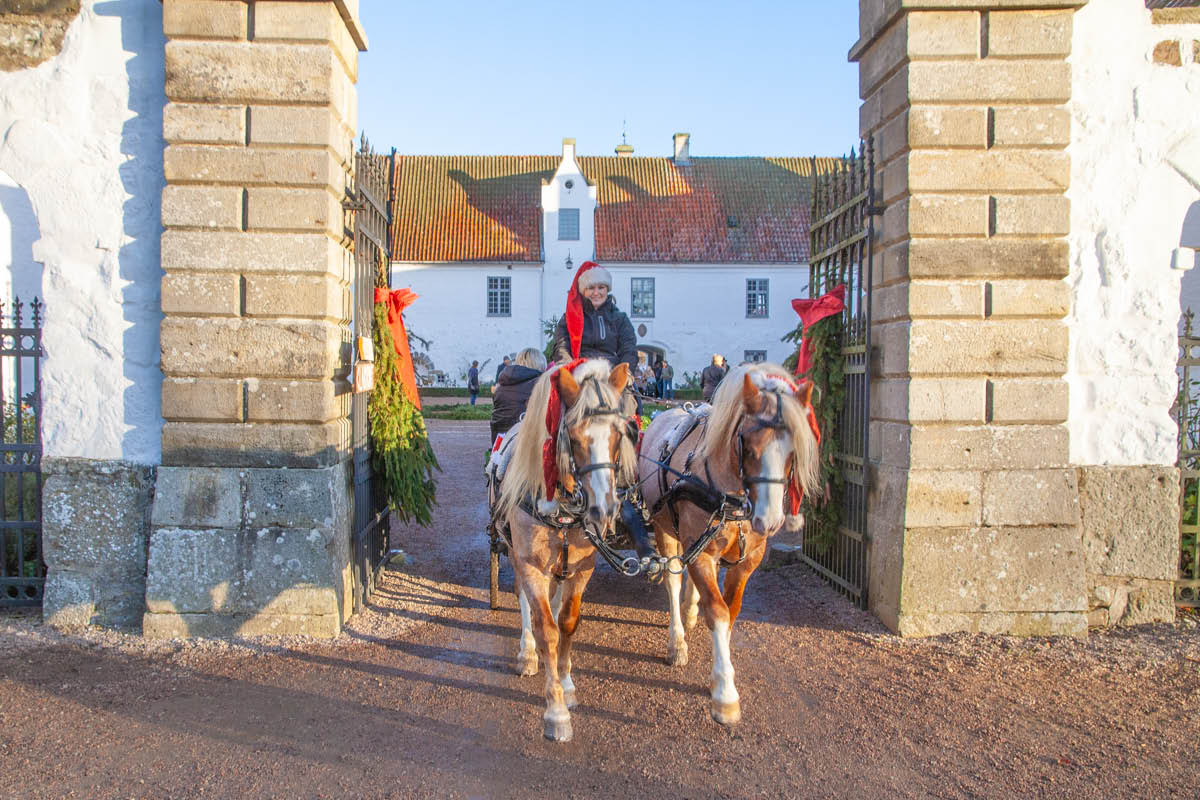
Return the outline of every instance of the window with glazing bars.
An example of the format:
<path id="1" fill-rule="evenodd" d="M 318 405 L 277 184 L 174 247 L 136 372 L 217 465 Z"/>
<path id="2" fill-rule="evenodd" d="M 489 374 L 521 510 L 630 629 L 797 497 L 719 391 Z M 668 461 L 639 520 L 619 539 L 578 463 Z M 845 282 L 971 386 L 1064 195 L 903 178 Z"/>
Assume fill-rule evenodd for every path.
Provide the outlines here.
<path id="1" fill-rule="evenodd" d="M 507 277 L 487 277 L 487 316 L 511 316 L 511 279 Z"/>
<path id="2" fill-rule="evenodd" d="M 766 318 L 768 314 L 768 279 L 746 279 L 746 317 L 751 318 Z"/>
<path id="3" fill-rule="evenodd" d="M 744 350 L 744 361 L 753 363 L 765 361 L 767 356 L 767 350 Z"/>
<path id="4" fill-rule="evenodd" d="M 631 278 L 631 317 L 653 318 L 655 314 L 655 278 Z"/>
<path id="5" fill-rule="evenodd" d="M 563 208 L 559 210 L 559 240 L 579 240 L 580 216 L 580 212 L 578 208 Z"/>

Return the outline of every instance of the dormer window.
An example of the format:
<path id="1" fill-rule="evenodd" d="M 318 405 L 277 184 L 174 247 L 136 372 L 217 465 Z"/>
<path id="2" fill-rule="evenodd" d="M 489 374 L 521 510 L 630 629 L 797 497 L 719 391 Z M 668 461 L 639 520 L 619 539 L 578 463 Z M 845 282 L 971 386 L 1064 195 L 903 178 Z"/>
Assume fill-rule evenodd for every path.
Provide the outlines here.
<path id="1" fill-rule="evenodd" d="M 579 240 L 580 223 L 579 218 L 580 210 L 577 208 L 564 208 L 559 210 L 558 217 L 559 221 L 558 240 Z"/>

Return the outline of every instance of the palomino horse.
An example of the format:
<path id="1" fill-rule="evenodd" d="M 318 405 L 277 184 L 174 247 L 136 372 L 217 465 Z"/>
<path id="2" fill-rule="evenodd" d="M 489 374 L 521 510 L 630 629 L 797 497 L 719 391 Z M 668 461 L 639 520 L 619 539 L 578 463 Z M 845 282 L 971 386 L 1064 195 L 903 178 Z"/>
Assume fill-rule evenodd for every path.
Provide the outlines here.
<path id="1" fill-rule="evenodd" d="M 628 379 L 627 364 L 611 368 L 605 360 L 588 360 L 571 369 L 566 366 L 546 373 L 536 383 L 502 480 L 493 515 L 506 526 L 512 541 L 509 549 L 522 616 L 522 635 L 516 670 L 524 676 L 537 673 L 539 652 L 546 670 L 544 735 L 555 741 L 569 741 L 572 736 L 569 709 L 576 704 L 570 653 L 572 638 L 578 627 L 582 594 L 594 570 L 596 550 L 593 540 L 609 528 L 618 509 L 616 486 L 631 484 L 635 468 L 635 452 L 625 433 L 627 416 L 622 409 L 621 393 Z"/>
<path id="2" fill-rule="evenodd" d="M 687 663 L 687 647 L 680 603 L 681 573 L 685 564 L 690 578 L 685 602 L 687 629 L 694 627 L 700 603 L 713 641 L 712 717 L 727 726 L 739 722 L 741 713 L 730 653 L 731 628 L 738 615 L 746 582 L 765 556 L 767 540 L 785 521 L 785 505 L 797 506 L 803 493 L 814 491 L 818 480 L 819 437 L 811 407 L 811 383 L 797 385 L 779 365 L 760 363 L 733 369 L 721 383 L 707 412 L 678 409 L 658 415 L 646 430 L 641 446 L 640 480 L 661 554 L 669 559 L 666 582 L 671 607 L 667 662 L 679 666 Z M 723 590 L 717 582 L 720 565 L 726 566 Z"/>

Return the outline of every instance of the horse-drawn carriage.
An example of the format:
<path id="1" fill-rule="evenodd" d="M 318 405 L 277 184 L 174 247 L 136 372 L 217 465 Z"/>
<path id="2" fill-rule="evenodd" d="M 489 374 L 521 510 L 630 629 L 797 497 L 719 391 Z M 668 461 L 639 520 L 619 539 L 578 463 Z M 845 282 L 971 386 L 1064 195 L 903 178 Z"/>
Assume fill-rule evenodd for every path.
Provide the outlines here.
<path id="1" fill-rule="evenodd" d="M 516 671 L 525 676 L 537 673 L 539 657 L 546 671 L 545 736 L 559 742 L 572 738 L 569 709 L 576 704 L 569 649 L 580 618 L 581 597 L 594 569 L 597 552 L 624 575 L 637 575 L 656 564 L 664 575 L 671 609 L 667 661 L 674 666 L 687 663 L 686 629 L 695 625 L 701 606 L 713 639 L 712 717 L 722 724 L 736 724 L 741 714 L 730 655 L 730 629 L 738 614 L 746 582 L 765 555 L 767 537 L 783 526 L 786 504 L 796 513 L 801 493 L 815 488 L 819 437 L 810 403 L 811 384 L 798 385 L 778 365 L 758 364 L 736 369 L 718 390 L 710 410 L 677 410 L 661 413 L 644 432 L 638 452 L 626 434 L 629 413 L 622 407 L 628 367 L 594 359 L 549 371 L 534 385 L 520 429 L 507 435 L 488 465 L 491 556 L 491 605 L 497 608 L 499 554 L 509 555 L 523 624 Z M 628 544 L 613 536 L 622 486 L 643 493 L 660 555 L 653 557 L 622 556 L 617 549 Z M 720 567 L 726 568 L 723 589 L 717 579 Z M 681 599 L 684 571 L 691 578 Z"/>

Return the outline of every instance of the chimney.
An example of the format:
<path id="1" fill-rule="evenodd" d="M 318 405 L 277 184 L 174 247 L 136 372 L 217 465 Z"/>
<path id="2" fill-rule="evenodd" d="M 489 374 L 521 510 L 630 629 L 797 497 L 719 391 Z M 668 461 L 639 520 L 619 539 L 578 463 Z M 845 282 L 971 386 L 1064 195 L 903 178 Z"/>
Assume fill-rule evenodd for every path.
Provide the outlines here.
<path id="1" fill-rule="evenodd" d="M 634 151 L 634 146 L 622 143 L 624 144 L 616 145 L 615 152 L 618 158 L 632 158 Z"/>
<path id="2" fill-rule="evenodd" d="M 690 164 L 689 146 L 690 133 L 676 133 L 673 138 L 674 144 L 674 160 L 677 165 L 686 165 Z"/>
<path id="3" fill-rule="evenodd" d="M 575 155 L 576 141 L 574 138 L 563 138 L 562 143 L 563 149 L 562 156 L 564 160 L 569 159 L 574 159 Z"/>

